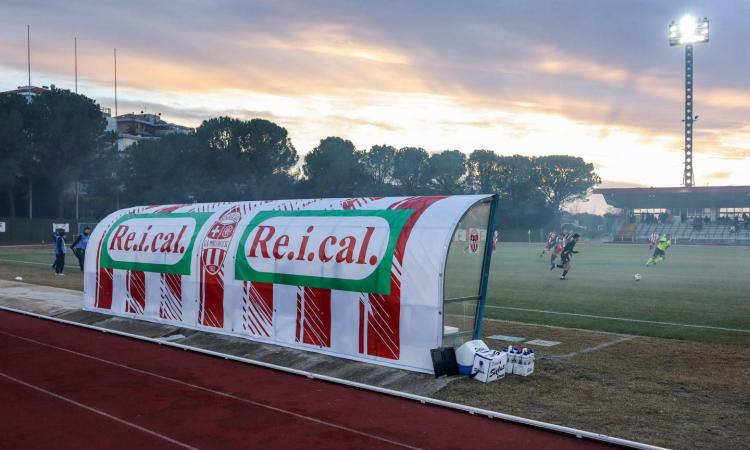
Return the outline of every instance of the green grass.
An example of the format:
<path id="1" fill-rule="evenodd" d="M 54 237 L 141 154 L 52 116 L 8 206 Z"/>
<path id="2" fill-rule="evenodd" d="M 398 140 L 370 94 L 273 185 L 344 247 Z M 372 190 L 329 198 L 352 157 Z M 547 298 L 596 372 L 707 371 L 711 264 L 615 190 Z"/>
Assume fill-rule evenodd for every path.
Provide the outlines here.
<path id="1" fill-rule="evenodd" d="M 39 246 L 0 246 L 0 279 L 13 280 L 20 275 L 24 282 L 60 287 L 71 289 L 82 290 L 83 282 L 77 259 L 70 251 L 66 256 L 65 277 L 55 277 L 52 265 L 54 258 L 52 245 L 41 245 Z"/>
<path id="2" fill-rule="evenodd" d="M 559 281 L 560 270 L 549 271 L 548 257 L 539 259 L 541 244 L 503 243 L 494 254 L 485 317 L 531 323 L 710 342 L 750 344 L 750 247 L 686 246 L 676 245 L 669 249 L 666 260 L 654 267 L 643 267 L 650 253 L 646 245 L 592 244 L 581 242 L 576 248 L 582 252 L 573 258 L 573 267 L 566 281 Z M 66 277 L 52 277 L 51 264 L 53 260 L 51 246 L 39 247 L 0 247 L 0 277 L 10 279 L 20 274 L 28 282 L 80 289 L 82 285 L 76 259 L 72 254 L 67 254 Z M 462 253 L 461 249 L 450 253 L 446 279 L 446 298 L 471 296 L 479 282 L 480 255 Z M 680 325 L 614 320 L 586 316 L 600 316 L 656 322 L 668 322 Z M 682 326 L 693 325 L 747 330 L 743 332 Z M 528 311 L 535 310 L 579 314 L 584 316 L 574 316 Z M 637 283 L 633 277 L 635 273 L 642 273 L 643 280 Z"/>
<path id="3" fill-rule="evenodd" d="M 524 322 L 699 341 L 750 344 L 750 247 L 686 246 L 673 245 L 667 253 L 667 259 L 656 266 L 647 268 L 643 265 L 650 255 L 647 245 L 590 244 L 582 242 L 576 248 L 582 253 L 575 255 L 568 281 L 559 280 L 560 270 L 549 271 L 549 257 L 539 258 L 541 244 L 503 243 L 493 257 L 485 317 Z M 466 260 L 478 256 L 452 251 L 446 277 L 446 297 L 466 291 L 465 286 L 450 286 L 472 277 L 456 265 L 452 274 L 449 267 L 456 263 L 466 265 Z M 545 313 L 526 310 L 535 310 L 679 324 L 672 325 Z M 693 325 L 744 330 L 746 332 L 681 326 Z M 642 282 L 634 281 L 634 273 L 642 274 Z"/>

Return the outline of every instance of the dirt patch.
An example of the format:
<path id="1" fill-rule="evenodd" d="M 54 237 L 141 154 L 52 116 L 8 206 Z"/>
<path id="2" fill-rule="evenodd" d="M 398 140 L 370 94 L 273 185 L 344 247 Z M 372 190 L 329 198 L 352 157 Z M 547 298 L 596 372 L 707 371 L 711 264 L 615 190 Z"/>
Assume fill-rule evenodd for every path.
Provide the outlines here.
<path id="1" fill-rule="evenodd" d="M 451 383 L 436 394 L 437 398 L 628 439 L 675 448 L 750 448 L 750 385 L 746 383 L 750 370 L 750 348 L 728 344 L 716 345 L 646 337 L 623 339 L 623 335 L 494 321 L 485 325 L 487 334 L 497 333 L 563 342 L 558 347 L 536 347 L 537 359 L 535 373 L 529 377 L 509 376 L 495 383 L 484 384 L 464 378 Z M 595 347 L 610 341 L 609 346 Z"/>
<path id="2" fill-rule="evenodd" d="M 59 276 L 55 275 L 50 262 L 49 271 L 39 265 L 15 264 L 0 262 L 0 279 L 13 280 L 19 276 L 23 278 L 23 282 L 40 285 L 83 291 L 83 274 L 76 265 L 74 270 L 66 270 L 65 276 Z"/>

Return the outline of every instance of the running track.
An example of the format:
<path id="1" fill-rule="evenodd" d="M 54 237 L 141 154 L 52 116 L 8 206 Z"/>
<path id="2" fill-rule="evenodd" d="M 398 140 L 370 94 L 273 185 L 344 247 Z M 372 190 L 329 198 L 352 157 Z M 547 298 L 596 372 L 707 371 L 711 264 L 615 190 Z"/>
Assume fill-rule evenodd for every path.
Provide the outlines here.
<path id="1" fill-rule="evenodd" d="M 0 448 L 224 448 L 462 448 L 471 447 L 494 448 L 574 449 L 605 448 L 603 444 L 447 409 L 275 371 L 26 316 L 0 311 Z"/>

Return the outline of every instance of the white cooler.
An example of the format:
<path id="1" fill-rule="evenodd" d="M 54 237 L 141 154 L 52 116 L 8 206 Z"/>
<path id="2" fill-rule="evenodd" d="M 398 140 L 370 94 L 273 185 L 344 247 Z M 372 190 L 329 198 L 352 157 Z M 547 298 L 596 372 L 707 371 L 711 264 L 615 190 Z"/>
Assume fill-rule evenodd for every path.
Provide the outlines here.
<path id="1" fill-rule="evenodd" d="M 456 350 L 456 359 L 458 366 L 459 374 L 467 375 L 471 375 L 475 354 L 482 351 L 490 350 L 482 340 L 473 340 L 465 343 Z"/>

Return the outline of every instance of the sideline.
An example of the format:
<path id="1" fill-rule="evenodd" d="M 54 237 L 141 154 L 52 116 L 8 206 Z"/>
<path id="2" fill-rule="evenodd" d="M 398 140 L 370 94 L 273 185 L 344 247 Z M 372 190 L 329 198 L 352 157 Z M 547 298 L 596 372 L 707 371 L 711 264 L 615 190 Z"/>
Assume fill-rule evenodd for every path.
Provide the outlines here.
<path id="1" fill-rule="evenodd" d="M 129 333 L 71 321 L 8 307 L 0 305 L 0 310 L 65 324 L 89 329 L 130 338 L 217 357 L 302 376 L 313 379 L 339 384 L 401 398 L 418 401 L 423 404 L 428 404 L 463 411 L 473 415 L 479 415 L 521 424 L 577 437 L 633 448 L 648 450 L 664 450 L 662 447 L 577 429 L 484 409 L 394 390 L 301 370 L 227 354 L 217 352 L 210 350 L 133 334 Z"/>
<path id="2" fill-rule="evenodd" d="M 729 328 L 705 325 L 685 324 L 672 322 L 652 321 L 640 319 L 636 319 L 617 317 L 593 315 L 545 310 L 532 309 L 500 306 L 487 305 L 484 307 L 489 308 L 500 309 L 548 314 L 569 316 L 619 321 L 650 324 L 686 327 L 691 328 L 708 329 L 744 333 L 750 333 L 750 329 Z"/>
<path id="3" fill-rule="evenodd" d="M 613 341 L 609 341 L 595 346 L 585 348 L 580 350 L 565 354 L 561 355 L 552 355 L 542 357 L 545 359 L 564 359 L 571 358 L 578 355 L 594 352 L 620 343 L 636 339 L 639 336 L 627 336 Z"/>
<path id="4" fill-rule="evenodd" d="M 54 245 L 51 243 L 47 244 L 16 244 L 4 245 L 0 245 L 0 249 L 11 248 L 20 248 L 37 247 L 50 248 Z"/>
<path id="5" fill-rule="evenodd" d="M 30 261 L 26 261 L 9 259 L 0 259 L 0 262 L 8 262 L 26 264 L 30 264 L 47 266 L 52 267 L 52 263 L 43 263 Z"/>

